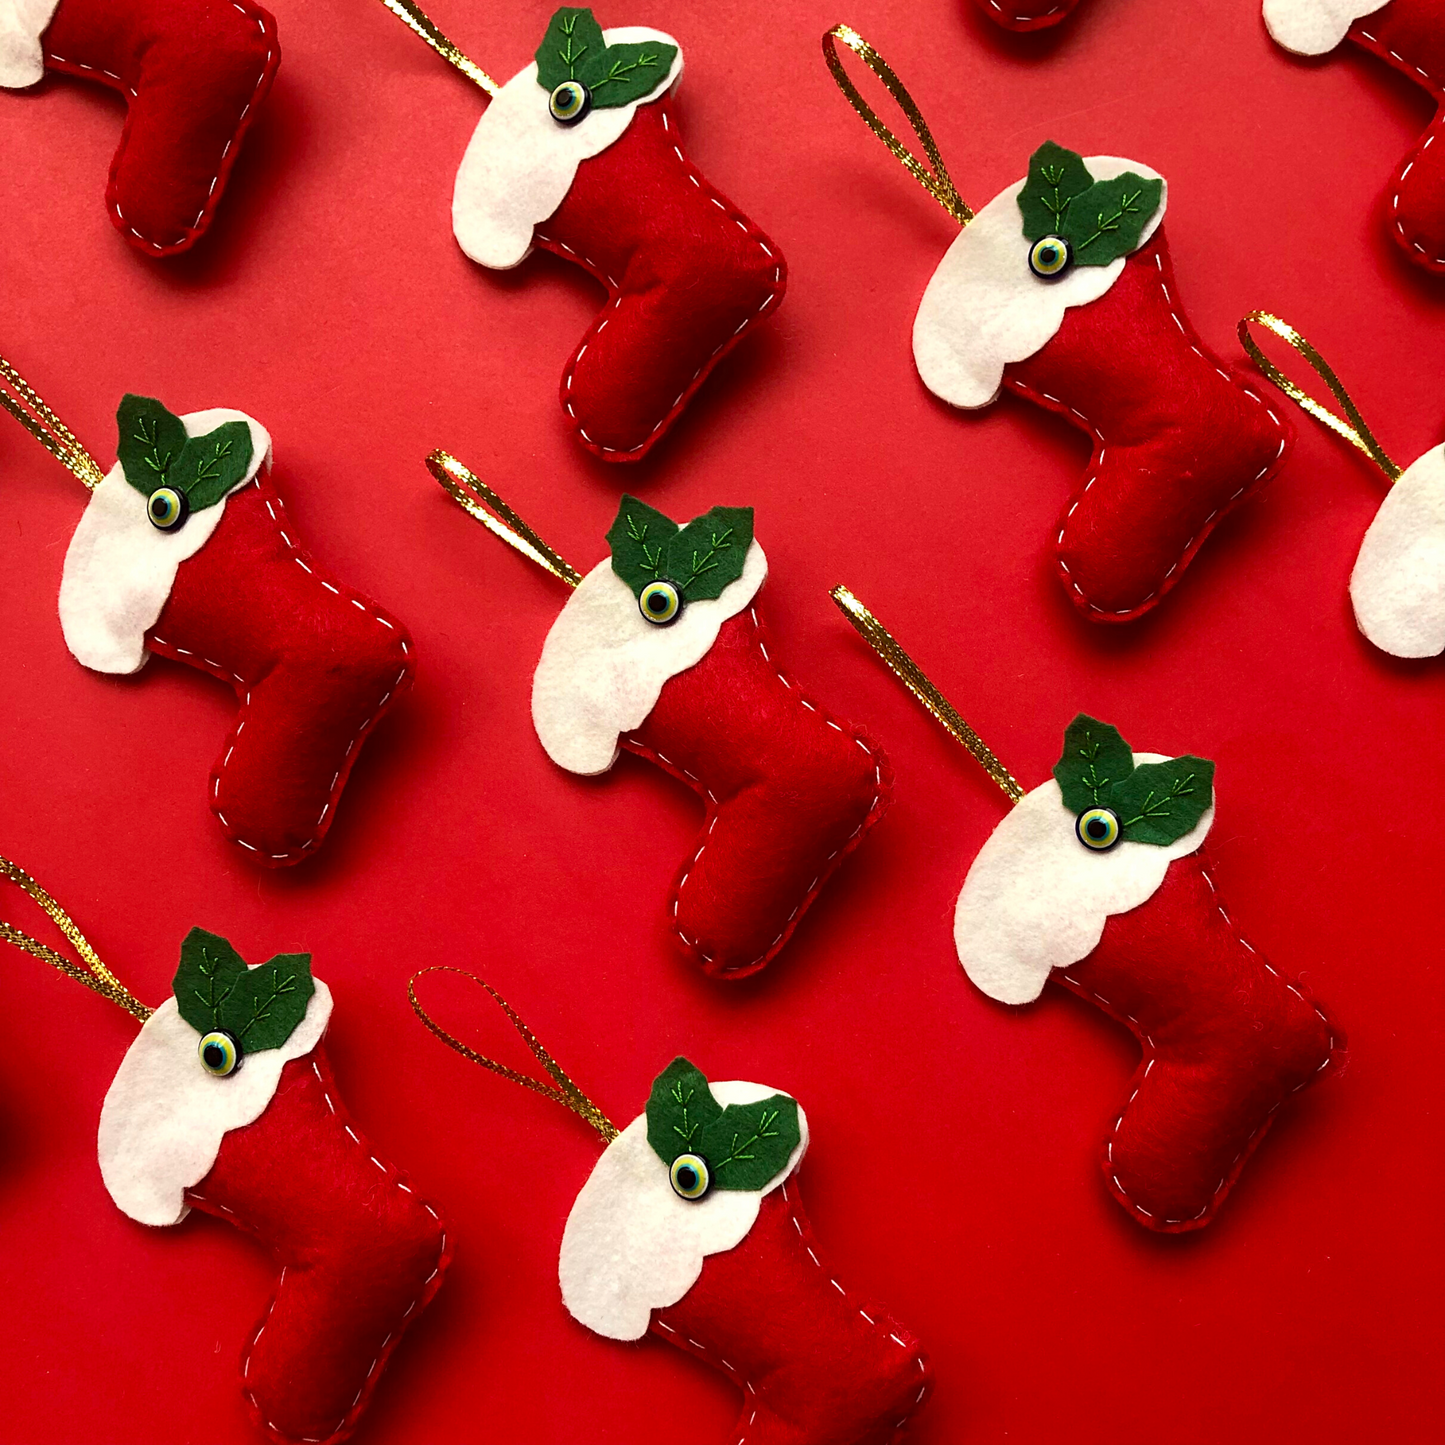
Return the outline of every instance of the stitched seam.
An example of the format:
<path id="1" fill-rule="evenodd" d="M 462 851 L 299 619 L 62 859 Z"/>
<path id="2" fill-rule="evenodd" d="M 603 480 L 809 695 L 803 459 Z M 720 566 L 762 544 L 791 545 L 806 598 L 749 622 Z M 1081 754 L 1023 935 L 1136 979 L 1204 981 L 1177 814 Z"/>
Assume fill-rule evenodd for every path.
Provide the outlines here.
<path id="1" fill-rule="evenodd" d="M 989 7 L 1000 15 L 1015 23 L 1024 23 L 1030 21 L 1041 21 L 1061 12 L 1066 8 L 1064 4 L 1057 4 L 1047 11 L 1034 15 L 1026 15 L 1006 10 L 995 0 L 987 0 Z"/>

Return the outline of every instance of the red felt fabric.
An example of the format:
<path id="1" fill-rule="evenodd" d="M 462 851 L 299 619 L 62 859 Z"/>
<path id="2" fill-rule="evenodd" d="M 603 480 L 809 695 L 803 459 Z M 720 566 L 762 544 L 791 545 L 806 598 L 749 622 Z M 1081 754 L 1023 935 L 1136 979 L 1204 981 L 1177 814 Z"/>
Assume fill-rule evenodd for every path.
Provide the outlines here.
<path id="1" fill-rule="evenodd" d="M 1038 353 L 1005 369 L 1005 385 L 1084 430 L 1095 442 L 1089 475 L 1068 500 L 1052 537 L 1057 571 L 1070 599 L 1091 622 L 1126 623 L 1151 610 L 1178 582 L 1187 566 L 1219 521 L 1276 473 L 1294 440 L 1290 421 L 1205 346 L 1182 311 L 1162 226 L 1148 244 L 1128 258 L 1122 274 L 1105 295 L 1090 304 L 1067 308 L 1060 330 Z"/>
<path id="2" fill-rule="evenodd" d="M 713 368 L 757 320 L 777 309 L 786 287 L 786 264 L 777 246 L 701 176 L 682 151 L 680 135 L 665 97 L 639 106 L 620 140 L 582 164 L 562 205 L 536 232 L 537 244 L 583 266 L 606 285 L 610 299 L 569 360 L 561 385 L 561 403 L 584 446 L 607 462 L 639 461 L 660 439 Z"/>
<path id="3" fill-rule="evenodd" d="M 1017 32 L 1027 32 L 1049 28 L 1063 22 L 1078 4 L 1080 0 L 974 0 L 983 14 L 1004 28 Z"/>
<path id="4" fill-rule="evenodd" d="M 418 1198 L 403 1174 L 384 1161 L 350 1120 L 331 1073 L 323 1045 L 285 1065 L 276 1094 L 258 1121 L 225 1135 L 214 1166 L 187 1198 L 191 1204 L 253 1234 L 271 1250 L 281 1270 L 272 1304 L 243 1351 L 241 1385 L 253 1421 L 272 1440 L 327 1445 L 351 1434 L 404 1332 L 433 1298 L 452 1259 L 453 1241 L 437 1209 Z"/>
<path id="5" fill-rule="evenodd" d="M 737 979 L 758 971 L 783 948 L 801 917 L 832 873 L 881 817 L 892 798 L 893 770 L 882 750 L 860 730 L 836 720 L 812 703 L 780 669 L 754 607 L 724 623 L 712 648 L 698 664 L 668 681 L 646 722 L 621 743 L 687 783 L 705 799 L 707 814 L 698 845 L 680 867 L 668 904 L 674 933 L 686 953 L 711 977 Z"/>
<path id="6" fill-rule="evenodd" d="M 1100 943 L 1086 959 L 1054 974 L 1067 987 L 1132 1029 L 1144 1050 L 1124 1104 L 1104 1145 L 1101 1164 L 1110 1192 L 1139 1223 L 1161 1232 L 1184 1232 L 1209 1224 L 1282 1105 L 1344 1055 L 1344 1036 L 1317 1004 L 1241 937 L 1219 898 L 1202 852 L 1172 861 L 1160 888 L 1143 906 L 1108 918 Z"/>
<path id="7" fill-rule="evenodd" d="M 281 56 L 275 20 L 267 11 L 244 0 L 62 0 L 43 38 L 46 67 L 108 85 L 126 97 L 128 112 L 111 168 L 105 199 L 115 225 L 137 249 L 156 257 L 185 251 L 205 232 L 219 203 L 246 132 L 271 86 Z"/>
<path id="8" fill-rule="evenodd" d="M 742 1412 L 727 1445 L 886 1445 L 900 1438 L 932 1388 L 932 1366 L 918 1338 L 877 1304 L 835 1277 L 823 1259 L 805 1213 L 796 1172 L 783 1186 L 764 1197 L 756 1224 L 737 1248 L 707 1257 L 700 1277 L 679 1303 L 653 1314 L 652 1332 L 728 1375 L 744 1392 Z"/>
<path id="9" fill-rule="evenodd" d="M 221 523 L 201 550 L 180 566 L 167 604 L 145 642 L 150 651 L 207 671 L 231 685 L 242 702 L 237 721 L 211 774 L 209 802 L 227 835 L 255 861 L 271 868 L 297 863 L 317 849 L 331 827 L 339 798 L 366 736 L 412 680 L 414 656 L 409 634 L 395 618 L 337 580 L 298 545 L 279 497 L 267 479 L 260 477 L 228 498 Z"/>
<path id="10" fill-rule="evenodd" d="M 1387 191 L 1390 233 L 1413 262 L 1432 272 L 1445 272 L 1445 4 L 1440 0 L 1393 0 L 1383 9 L 1356 22 L 1348 34 L 1355 43 L 1376 54 L 1426 91 L 1438 104 L 1434 120 L 1397 171 Z"/>

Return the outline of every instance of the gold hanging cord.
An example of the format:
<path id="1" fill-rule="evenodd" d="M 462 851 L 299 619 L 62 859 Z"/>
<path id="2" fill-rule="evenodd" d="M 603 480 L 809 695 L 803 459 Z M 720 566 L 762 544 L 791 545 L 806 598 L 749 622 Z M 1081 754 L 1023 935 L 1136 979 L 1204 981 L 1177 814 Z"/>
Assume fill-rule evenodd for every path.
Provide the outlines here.
<path id="1" fill-rule="evenodd" d="M 494 99 L 500 94 L 501 87 L 444 34 L 413 0 L 382 0 L 383 4 L 445 59 Z"/>
<path id="2" fill-rule="evenodd" d="M 868 608 L 847 587 L 839 585 L 830 594 L 849 621 L 883 661 L 934 718 L 983 768 L 990 778 L 1014 804 L 1022 798 L 1025 792 L 1009 771 L 976 732 L 962 717 Z"/>
<path id="3" fill-rule="evenodd" d="M 852 106 L 876 136 L 961 227 L 974 219 L 974 213 L 962 199 L 947 171 L 930 129 L 913 99 L 891 68 L 871 44 L 848 25 L 839 23 L 821 37 L 825 61 L 835 81 Z M 918 158 L 893 133 L 864 99 L 846 73 L 836 45 L 838 39 L 855 52 L 878 77 L 899 105 L 922 145 L 928 164 Z"/>
<path id="4" fill-rule="evenodd" d="M 53 898 L 20 867 L 4 857 L 0 857 L 0 876 L 13 882 L 39 904 L 73 946 L 83 961 L 84 967 L 7 923 L 0 921 L 0 939 L 52 965 L 63 973 L 115 1003 L 143 1023 L 153 1011 L 140 1002 L 103 963 L 75 924 Z"/>
<path id="5" fill-rule="evenodd" d="M 408 997 L 420 1021 L 446 1044 L 464 1057 L 501 1076 L 560 1104 L 576 1114 L 591 1126 L 607 1144 L 616 1138 L 619 1132 L 602 1110 L 586 1096 L 557 1063 L 520 1017 L 495 988 L 469 971 L 447 965 L 436 965 L 418 971 L 408 982 Z M 555 1082 L 556 1087 L 487 1057 L 463 1043 L 438 1025 L 420 1004 L 416 992 L 417 979 L 436 972 L 448 972 L 469 979 L 485 990 L 499 1006 L 537 1059 Z"/>
<path id="6" fill-rule="evenodd" d="M 469 514 L 500 539 L 542 568 L 574 588 L 582 581 L 582 575 L 554 550 L 494 491 L 463 464 L 444 450 L 433 450 L 426 460 L 428 469 L 450 496 Z"/>
<path id="7" fill-rule="evenodd" d="M 1403 471 L 1383 450 L 1335 373 L 1312 344 L 1285 321 L 1267 312 L 1255 310 L 1240 321 L 1237 330 L 1242 345 L 1268 380 L 1314 417 L 1361 451 L 1394 483 Z M 1344 410 L 1348 421 L 1338 416 L 1312 397 L 1269 361 L 1250 332 L 1251 322 L 1258 323 L 1293 347 L 1321 377 Z"/>
<path id="8" fill-rule="evenodd" d="M 103 479 L 104 473 L 70 430 L 9 362 L 0 356 L 0 404 L 33 436 L 92 491 Z"/>

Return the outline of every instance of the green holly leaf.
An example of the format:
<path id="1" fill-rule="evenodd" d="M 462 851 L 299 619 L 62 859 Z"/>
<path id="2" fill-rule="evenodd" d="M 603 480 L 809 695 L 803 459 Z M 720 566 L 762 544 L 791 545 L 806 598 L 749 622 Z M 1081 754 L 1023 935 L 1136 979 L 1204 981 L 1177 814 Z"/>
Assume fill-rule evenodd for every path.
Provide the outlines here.
<path id="1" fill-rule="evenodd" d="M 539 84 L 550 93 L 558 85 L 569 80 L 580 80 L 588 84 L 584 70 L 590 70 L 589 60 L 600 68 L 606 47 L 602 31 L 589 8 L 560 8 L 552 16 L 542 43 L 536 53 Z"/>
<path id="2" fill-rule="evenodd" d="M 1128 778 L 1134 770 L 1132 750 L 1116 729 L 1080 712 L 1066 728 L 1063 754 L 1052 771 L 1060 786 L 1065 806 L 1077 814 L 1097 806 L 1111 806 L 1107 800 L 1114 785 Z"/>
<path id="3" fill-rule="evenodd" d="M 1188 754 L 1162 762 L 1141 764 L 1128 777 L 1113 788 L 1108 804 L 1118 817 L 1124 839 L 1166 847 L 1194 829 L 1212 800 L 1213 763 Z"/>
<path id="4" fill-rule="evenodd" d="M 801 1137 L 796 1100 L 778 1093 L 752 1104 L 719 1107 L 701 1071 L 680 1056 L 655 1080 L 647 1107 L 648 1142 L 668 1168 L 682 1153 L 698 1154 L 707 1164 L 713 1188 L 732 1190 L 761 1190 L 785 1168 Z"/>
<path id="5" fill-rule="evenodd" d="M 753 539 L 753 509 L 717 506 L 682 528 L 668 541 L 665 575 L 677 585 L 687 601 L 714 599 L 733 581 L 741 576 L 747 553 Z"/>
<path id="6" fill-rule="evenodd" d="M 601 28 L 589 8 L 561 8 L 553 16 L 537 53 L 538 83 L 549 93 L 566 80 L 577 80 L 587 87 L 596 108 L 616 108 L 645 98 L 666 80 L 677 52 L 675 46 L 652 40 L 607 46 Z"/>
<path id="7" fill-rule="evenodd" d="M 1026 184 L 1018 197 L 1025 237 L 1032 242 L 1049 235 L 1062 235 L 1065 221 L 1075 197 L 1088 192 L 1095 182 L 1081 156 L 1048 140 L 1031 156 Z"/>
<path id="8" fill-rule="evenodd" d="M 214 505 L 245 477 L 252 459 L 253 445 L 250 426 L 241 420 L 225 423 L 203 437 L 189 438 L 178 460 L 172 465 L 170 485 L 184 491 L 192 511 L 199 511 Z"/>
<path id="9" fill-rule="evenodd" d="M 612 554 L 612 569 L 638 596 L 648 584 L 663 577 L 668 544 L 679 532 L 678 525 L 664 514 L 629 494 L 624 494 L 615 520 L 606 535 Z"/>
<path id="10" fill-rule="evenodd" d="M 1144 228 L 1157 209 L 1162 196 L 1163 182 L 1159 179 L 1146 179 L 1133 172 L 1126 172 L 1114 178 L 1097 183 L 1072 201 L 1060 233 L 1069 243 L 1075 265 L 1105 265 L 1134 251 L 1139 246 Z"/>
<path id="11" fill-rule="evenodd" d="M 199 928 L 193 928 L 182 943 L 180 964 L 172 984 L 180 1015 L 201 1035 L 220 1028 L 233 1036 L 245 1053 L 277 1048 L 286 1042 L 304 1016 L 314 989 L 309 954 L 281 954 L 252 970 L 225 938 Z"/>
<path id="12" fill-rule="evenodd" d="M 148 497 L 159 487 L 172 484 L 169 475 L 185 449 L 188 439 L 184 423 L 156 400 L 127 393 L 122 399 L 117 414 L 118 433 L 117 456 L 127 483 Z"/>

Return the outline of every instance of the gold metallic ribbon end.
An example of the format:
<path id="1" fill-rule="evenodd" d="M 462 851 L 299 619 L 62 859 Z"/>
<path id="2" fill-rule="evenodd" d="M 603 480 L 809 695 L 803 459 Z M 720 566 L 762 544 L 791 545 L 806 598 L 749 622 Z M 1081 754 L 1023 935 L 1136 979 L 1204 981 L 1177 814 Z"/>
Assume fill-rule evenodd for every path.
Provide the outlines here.
<path id="1" fill-rule="evenodd" d="M 493 98 L 500 94 L 501 87 L 444 34 L 413 0 L 382 0 L 388 9 L 446 60 Z"/>

